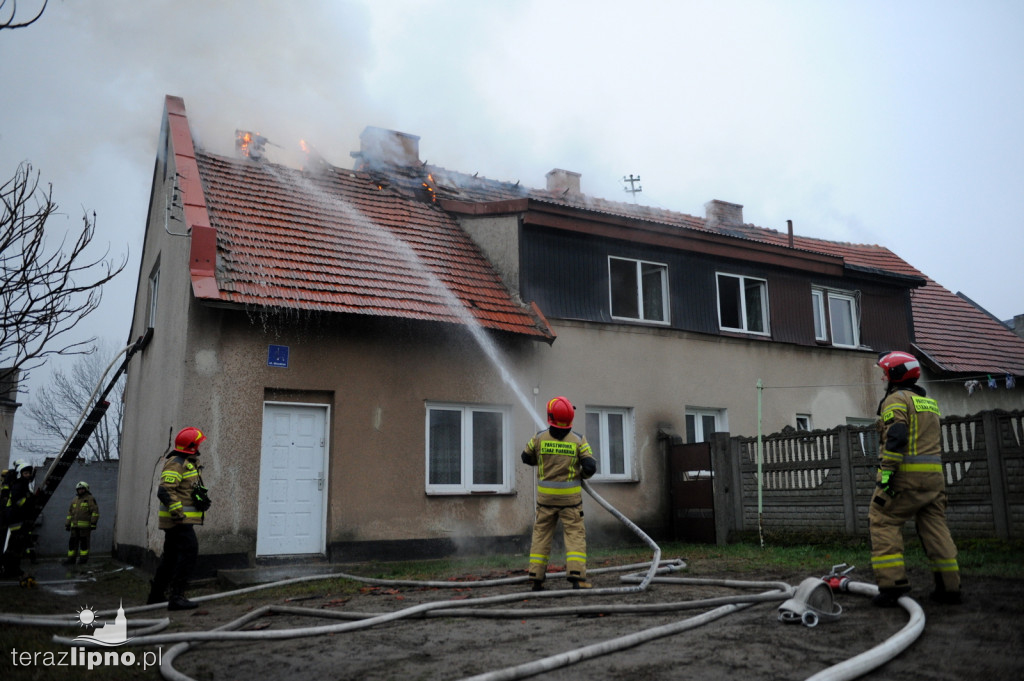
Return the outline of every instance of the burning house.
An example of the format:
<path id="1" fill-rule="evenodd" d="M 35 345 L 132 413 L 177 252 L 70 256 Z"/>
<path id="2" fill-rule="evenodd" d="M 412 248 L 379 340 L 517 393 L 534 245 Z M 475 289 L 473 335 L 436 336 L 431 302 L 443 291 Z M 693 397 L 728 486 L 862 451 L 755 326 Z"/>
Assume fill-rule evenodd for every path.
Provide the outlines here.
<path id="1" fill-rule="evenodd" d="M 202 559 L 208 569 L 300 556 L 336 561 L 440 555 L 463 549 L 519 551 L 527 544 L 534 511 L 534 470 L 519 463 L 519 451 L 544 422 L 538 416 L 548 398 L 564 394 L 578 406 L 576 426 L 591 441 L 600 464 L 593 486 L 653 537 L 671 534 L 666 446 L 673 442 L 701 442 L 716 432 L 754 433 L 756 382 L 803 389 L 779 391 L 764 406 L 768 430 L 871 422 L 879 398 L 875 357 L 880 349 L 924 347 L 915 305 L 942 299 L 945 291 L 884 248 L 831 244 L 745 225 L 740 205 L 710 200 L 703 218 L 586 196 L 578 173 L 553 169 L 540 189 L 423 164 L 416 136 L 367 127 L 351 169 L 337 168 L 314 154 L 303 170 L 268 162 L 258 135 L 241 132 L 236 158 L 219 156 L 195 147 L 182 99 L 167 96 L 130 337 L 154 328 L 153 339 L 129 371 L 115 543 L 120 558 L 150 564 L 161 543 L 156 524 L 155 476 L 174 432 L 191 424 L 206 432 L 202 473 L 215 501 L 201 532 Z M 622 527 L 584 501 L 591 541 L 612 541 Z M 1024 347 L 1017 341 L 1002 368 L 1024 375 Z M 960 349 L 929 353 L 934 371 L 946 371 Z M 984 366 L 985 357 L 974 354 L 969 366 Z"/>

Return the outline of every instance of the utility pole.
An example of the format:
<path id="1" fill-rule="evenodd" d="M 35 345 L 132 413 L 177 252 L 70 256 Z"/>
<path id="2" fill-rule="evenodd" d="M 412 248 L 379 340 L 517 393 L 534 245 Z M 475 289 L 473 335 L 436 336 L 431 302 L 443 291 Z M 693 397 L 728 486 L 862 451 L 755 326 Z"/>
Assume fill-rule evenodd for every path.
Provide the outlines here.
<path id="1" fill-rule="evenodd" d="M 622 181 L 629 184 L 629 187 L 624 187 L 624 191 L 632 194 L 634 203 L 636 202 L 636 193 L 642 192 L 642 186 L 637 186 L 641 179 L 639 176 L 634 177 L 631 173 L 628 177 L 623 177 Z"/>

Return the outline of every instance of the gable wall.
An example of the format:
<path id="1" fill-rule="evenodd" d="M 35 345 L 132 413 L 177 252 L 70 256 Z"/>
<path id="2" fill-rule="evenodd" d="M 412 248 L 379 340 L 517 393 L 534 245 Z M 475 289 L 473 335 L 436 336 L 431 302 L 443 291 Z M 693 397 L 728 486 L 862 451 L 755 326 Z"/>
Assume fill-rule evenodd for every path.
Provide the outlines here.
<path id="1" fill-rule="evenodd" d="M 114 542 L 155 549 L 163 539 L 155 534 L 156 516 L 147 512 L 155 495 L 155 479 L 174 433 L 187 425 L 193 414 L 188 411 L 189 378 L 182 369 L 186 362 L 190 312 L 194 304 L 189 275 L 190 236 L 172 236 L 169 232 L 184 232 L 184 215 L 180 206 L 170 211 L 178 220 L 165 219 L 176 170 L 165 126 L 158 144 L 158 155 L 139 271 L 130 338 L 134 339 L 144 334 L 148 323 L 149 277 L 158 264 L 160 272 L 157 317 L 153 336 L 146 348 L 132 359 L 127 371 L 124 418 L 118 488 L 118 516 L 114 531 Z"/>

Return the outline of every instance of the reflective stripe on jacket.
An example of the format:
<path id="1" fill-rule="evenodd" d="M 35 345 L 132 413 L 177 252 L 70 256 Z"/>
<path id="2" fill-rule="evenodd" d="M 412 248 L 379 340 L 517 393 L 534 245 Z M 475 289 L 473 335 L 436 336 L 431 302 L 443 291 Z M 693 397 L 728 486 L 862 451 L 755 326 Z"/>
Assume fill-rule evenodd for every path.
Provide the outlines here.
<path id="1" fill-rule="evenodd" d="M 542 505 L 563 506 L 572 506 L 582 503 L 581 470 L 580 459 L 592 458 L 591 448 L 584 437 L 572 431 L 560 440 L 551 435 L 549 431 L 545 430 L 538 433 L 529 441 L 523 453 L 536 462 L 537 472 L 537 502 Z"/>
<path id="2" fill-rule="evenodd" d="M 882 423 L 880 462 L 882 468 L 900 472 L 921 473 L 942 473 L 940 412 L 938 404 L 934 399 L 919 395 L 909 390 L 896 390 L 885 398 L 880 408 Z M 892 451 L 886 447 L 888 430 L 897 424 L 906 424 L 908 441 L 903 451 Z"/>
<path id="3" fill-rule="evenodd" d="M 166 492 L 170 499 L 170 503 L 166 504 L 161 500 L 158 513 L 160 529 L 169 529 L 176 524 L 172 512 L 180 511 L 184 517 L 181 523 L 202 525 L 204 521 L 204 512 L 197 510 L 192 504 L 192 492 L 199 480 L 199 470 L 196 457 L 173 456 L 166 460 L 161 474 L 159 487 Z"/>

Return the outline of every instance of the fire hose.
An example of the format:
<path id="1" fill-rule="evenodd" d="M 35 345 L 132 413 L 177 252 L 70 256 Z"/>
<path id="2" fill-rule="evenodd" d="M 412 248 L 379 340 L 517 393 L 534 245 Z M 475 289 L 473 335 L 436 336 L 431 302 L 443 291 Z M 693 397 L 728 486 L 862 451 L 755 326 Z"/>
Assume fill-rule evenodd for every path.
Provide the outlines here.
<path id="1" fill-rule="evenodd" d="M 660 547 L 585 484 L 587 493 L 640 536 L 654 549 L 654 559 L 649 563 L 591 570 L 593 574 L 647 567 L 646 572 L 624 575 L 620 580 L 633 586 L 584 590 L 556 590 L 424 603 L 388 613 L 334 613 L 316 609 L 272 605 L 261 607 L 236 620 L 209 631 L 149 634 L 166 626 L 162 621 L 145 621 L 138 624 L 153 624 L 144 631 L 136 631 L 129 644 L 141 646 L 174 643 L 161 657 L 161 675 L 170 681 L 196 681 L 173 667 L 175 659 L 202 641 L 279 640 L 359 630 L 406 618 L 445 617 L 546 617 L 603 613 L 645 613 L 716 607 L 699 615 L 522 664 L 470 677 L 463 681 L 495 681 L 524 678 L 686 631 L 762 602 L 786 600 L 795 596 L 794 588 L 783 582 L 700 579 L 666 576 L 685 567 L 683 561 L 662 561 Z M 667 603 L 608 605 L 576 604 L 564 607 L 528 609 L 478 609 L 468 606 L 491 605 L 535 599 L 631 593 L 646 590 L 651 583 L 703 585 L 768 589 L 760 593 Z M 923 612 L 912 599 L 903 596 L 898 603 L 911 614 L 910 622 L 896 635 L 868 651 L 816 674 L 807 681 L 844 681 L 861 675 L 897 656 L 919 636 L 924 626 Z M 375 579 L 340 573 L 295 578 L 191 599 L 202 602 L 300 582 L 344 578 L 375 585 L 472 588 L 525 583 L 527 577 L 461 582 Z M 338 624 L 275 630 L 238 631 L 242 627 L 263 616 L 278 613 L 351 620 Z M 852 581 L 834 571 L 820 583 L 829 585 L 833 576 L 836 589 L 869 596 L 877 594 L 877 586 Z M 57 626 L 56 618 L 22 618 L 18 623 Z M 125 614 L 163 607 L 159 604 L 125 609 Z M 52 641 L 71 646 L 72 639 L 54 635 Z M 0 614 L 0 622 L 10 621 Z"/>

